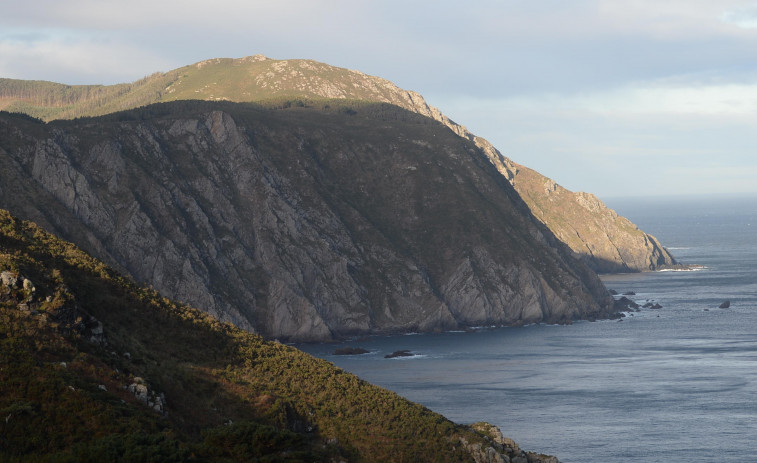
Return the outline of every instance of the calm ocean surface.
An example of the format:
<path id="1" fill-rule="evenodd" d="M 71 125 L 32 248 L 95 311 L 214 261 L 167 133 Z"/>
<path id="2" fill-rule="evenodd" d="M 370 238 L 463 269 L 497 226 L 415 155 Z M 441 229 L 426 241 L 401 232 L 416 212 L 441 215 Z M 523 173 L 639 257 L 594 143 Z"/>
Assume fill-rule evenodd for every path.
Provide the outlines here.
<path id="1" fill-rule="evenodd" d="M 580 322 L 569 326 L 538 325 L 519 328 L 483 329 L 475 332 L 375 337 L 338 345 L 309 344 L 298 347 L 463 424 L 483 420 L 497 425 L 525 449 L 554 454 L 564 463 L 593 462 L 757 462 L 757 196 L 752 198 L 608 200 L 607 204 L 659 239 L 682 262 L 707 266 L 697 272 L 663 272 L 602 277 L 608 287 L 619 292 L 635 291 L 637 303 L 653 300 L 664 306 L 658 310 L 645 309 L 621 321 Z M 344 345 L 365 347 L 372 353 L 359 356 L 333 356 L 334 349 Z M 383 355 L 405 348 L 419 355 L 411 358 L 385 359 Z M 732 301 L 729 309 L 717 308 L 725 300 Z"/>

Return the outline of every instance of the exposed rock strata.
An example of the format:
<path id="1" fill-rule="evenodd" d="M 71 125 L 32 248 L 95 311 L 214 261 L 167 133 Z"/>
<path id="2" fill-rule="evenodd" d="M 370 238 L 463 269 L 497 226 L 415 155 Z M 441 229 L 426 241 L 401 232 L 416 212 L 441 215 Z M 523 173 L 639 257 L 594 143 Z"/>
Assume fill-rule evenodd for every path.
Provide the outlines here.
<path id="1" fill-rule="evenodd" d="M 272 60 L 260 55 L 232 61 L 236 66 L 267 64 L 266 73 L 258 69 L 255 81 L 258 92 L 265 88 L 265 95 L 291 95 L 303 97 L 344 98 L 387 102 L 439 121 L 459 136 L 475 143 L 487 156 L 500 173 L 511 182 L 537 218 L 541 221 L 580 258 L 595 271 L 605 273 L 648 271 L 675 267 L 677 262 L 670 252 L 662 246 L 656 238 L 642 231 L 627 219 L 608 208 L 595 196 L 589 193 L 568 191 L 550 179 L 505 157 L 488 141 L 471 133 L 463 126 L 453 121 L 436 108 L 428 104 L 420 93 L 402 89 L 386 79 L 367 75 L 358 71 L 343 69 L 308 60 Z M 245 101 L 239 95 L 227 91 L 221 98 L 235 101 Z M 211 60 L 200 64 L 222 66 L 230 60 Z M 214 88 L 215 98 L 224 89 Z"/>
<path id="2" fill-rule="evenodd" d="M 164 294 L 202 308 L 220 318 L 271 337 L 299 340 L 323 339 L 355 333 L 407 330 L 441 330 L 465 325 L 558 322 L 609 315 L 613 303 L 597 276 L 570 256 L 570 251 L 529 214 L 525 204 L 477 147 L 428 119 L 388 106 L 364 106 L 346 113 L 339 108 L 271 111 L 229 104 L 175 103 L 106 118 L 43 125 L 8 116 L 0 117 L 1 206 L 47 227 Z"/>
<path id="3" fill-rule="evenodd" d="M 660 270 L 680 266 L 675 258 L 655 237 L 644 232 L 625 217 L 620 216 L 592 194 L 583 192 L 571 192 L 533 170 L 509 161 L 502 164 L 502 168 L 507 171 L 513 185 L 527 203 L 536 217 L 546 224 L 559 239 L 570 246 L 574 253 L 596 271 L 602 273 L 634 272 Z"/>
<path id="4" fill-rule="evenodd" d="M 416 92 L 404 90 L 387 80 L 363 74 L 357 71 L 344 70 L 350 79 L 325 81 L 311 78 L 307 84 L 301 85 L 307 94 L 331 98 L 360 98 L 391 103 L 441 122 L 458 135 L 475 143 L 487 155 L 494 166 L 512 184 L 528 205 L 534 215 L 546 225 L 558 238 L 568 245 L 586 264 L 599 273 L 610 273 L 648 271 L 673 267 L 678 264 L 671 253 L 661 245 L 655 237 L 645 233 L 628 220 L 607 207 L 595 196 L 589 193 L 569 191 L 535 171 L 516 163 L 504 156 L 488 141 L 471 133 L 463 126 L 453 121 L 438 109 L 428 104 L 422 96 Z M 296 69 L 309 63 L 310 69 L 316 69 L 323 73 L 337 69 L 323 64 L 297 60 L 276 61 L 279 72 Z M 294 72 L 291 76 L 296 80 L 301 75 Z M 267 81 L 259 77 L 259 82 Z"/>
<path id="5" fill-rule="evenodd" d="M 670 252 L 662 246 L 654 236 L 645 233 L 624 217 L 620 216 L 590 193 L 569 191 L 548 178 L 531 169 L 516 163 L 503 155 L 488 141 L 469 132 L 467 128 L 453 121 L 438 109 L 428 104 L 422 96 L 416 92 L 404 90 L 387 80 L 353 71 L 346 71 L 353 73 L 352 78 L 360 77 L 363 85 L 352 84 L 359 92 L 350 87 L 348 80 L 341 86 L 333 82 L 321 83 L 311 82 L 307 87 L 307 93 L 330 98 L 364 98 L 391 103 L 439 121 L 459 136 L 475 143 L 487 156 L 500 173 L 512 184 L 528 205 L 534 215 L 546 225 L 560 240 L 569 245 L 579 258 L 598 273 L 611 273 L 649 271 L 674 267 L 678 264 Z M 279 61 L 281 69 L 301 67 L 301 60 Z"/>

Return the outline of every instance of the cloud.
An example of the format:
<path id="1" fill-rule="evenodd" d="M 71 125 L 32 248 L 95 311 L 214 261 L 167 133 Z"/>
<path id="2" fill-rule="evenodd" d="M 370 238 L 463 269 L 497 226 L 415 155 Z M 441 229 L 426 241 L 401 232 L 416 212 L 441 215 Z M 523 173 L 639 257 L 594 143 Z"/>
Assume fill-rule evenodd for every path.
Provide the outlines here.
<path id="1" fill-rule="evenodd" d="M 739 7 L 727 10 L 721 14 L 721 20 L 724 22 L 734 24 L 745 29 L 753 29 L 757 28 L 757 3 L 745 6 Z"/>
<path id="2" fill-rule="evenodd" d="M 648 114 L 671 115 L 704 115 L 719 116 L 732 115 L 757 117 L 757 84 L 725 84 L 723 85 L 709 85 L 682 87 L 672 87 L 665 85 L 631 86 L 584 97 L 577 97 L 574 106 L 605 115 L 614 114 L 634 114 L 639 115 Z"/>
<path id="3" fill-rule="evenodd" d="M 601 196 L 615 196 L 649 194 L 688 194 L 713 190 L 732 193 L 754 191 L 753 175 L 757 167 L 754 151 L 757 146 L 757 84 L 701 84 L 698 78 L 682 76 L 676 79 L 634 83 L 616 88 L 570 94 L 555 93 L 498 99 L 468 98 L 444 100 L 436 104 L 453 119 L 465 124 L 472 132 L 489 140 L 507 156 L 546 175 L 571 190 L 589 191 Z"/>
<path id="4" fill-rule="evenodd" d="M 0 77 L 52 80 L 69 84 L 129 82 L 156 71 L 164 71 L 212 57 L 239 57 L 259 53 L 275 58 L 309 58 L 387 78 L 405 88 L 419 91 L 433 104 L 522 163 L 537 169 L 570 187 L 604 194 L 620 187 L 606 172 L 619 169 L 631 176 L 648 178 L 661 190 L 667 188 L 662 171 L 670 172 L 687 156 L 701 164 L 711 158 L 733 159 L 750 166 L 757 139 L 757 48 L 757 1 L 727 0 L 562 0 L 520 1 L 480 0 L 463 5 L 453 0 L 385 0 L 378 2 L 357 2 L 349 0 L 186 0 L 180 1 L 50 0 L 20 1 L 0 0 Z"/>
<path id="5" fill-rule="evenodd" d="M 329 17 L 337 20 L 347 14 L 362 9 L 345 0 L 312 1 L 304 0 L 253 1 L 243 0 L 216 0 L 211 3 L 204 0 L 159 1 L 147 0 L 132 0 L 128 2 L 109 0 L 35 0 L 35 2 L 15 2 L 3 7 L 3 16 L 0 20 L 0 24 L 20 26 L 53 27 L 84 30 L 143 30 L 155 27 L 165 27 L 184 26 L 190 29 L 206 29 L 229 30 L 241 26 L 253 27 L 278 28 L 282 31 L 296 32 L 295 27 L 321 24 Z"/>
<path id="6" fill-rule="evenodd" d="M 689 82 L 685 79 L 662 79 L 657 81 L 647 82 L 637 82 L 595 91 L 583 91 L 572 93 L 548 93 L 537 95 L 514 96 L 509 98 L 489 99 L 464 98 L 452 101 L 455 107 L 470 106 L 490 110 L 505 108 L 514 113 L 533 114 L 543 113 L 552 114 L 595 115 L 605 117 L 657 116 L 664 117 L 679 115 L 714 117 L 753 117 L 757 121 L 757 82 L 704 84 L 696 81 Z"/>
<path id="7" fill-rule="evenodd" d="M 165 60 L 140 47 L 133 47 L 95 37 L 81 37 L 55 31 L 45 33 L 25 34 L 13 33 L 0 37 L 0 77 L 36 80 L 46 80 L 69 84 L 108 84 L 134 80 L 159 70 L 168 70 Z"/>
<path id="8" fill-rule="evenodd" d="M 164 56 L 163 62 L 175 67 L 213 57 L 237 57 L 260 53 L 276 58 L 312 58 L 382 76 L 420 92 L 458 92 L 498 97 L 509 94 L 611 87 L 633 80 L 658 78 L 672 73 L 691 72 L 702 66 L 727 66 L 751 57 L 757 63 L 757 38 L 748 42 L 728 42 L 729 30 L 737 29 L 718 20 L 724 3 L 707 0 L 623 0 L 545 0 L 537 2 L 509 2 L 478 0 L 461 8 L 459 2 L 440 0 L 357 2 L 345 0 L 288 0 L 266 1 L 216 0 L 211 4 L 204 0 L 163 1 L 145 0 L 118 1 L 108 0 L 37 0 L 30 2 L 0 0 L 3 13 L 0 17 L 0 31 L 21 28 L 29 32 L 54 30 L 95 43 L 106 37 L 115 47 L 142 49 L 145 55 Z M 120 81 L 137 77 L 129 72 Z M 165 68 L 150 70 L 140 67 L 142 74 Z"/>

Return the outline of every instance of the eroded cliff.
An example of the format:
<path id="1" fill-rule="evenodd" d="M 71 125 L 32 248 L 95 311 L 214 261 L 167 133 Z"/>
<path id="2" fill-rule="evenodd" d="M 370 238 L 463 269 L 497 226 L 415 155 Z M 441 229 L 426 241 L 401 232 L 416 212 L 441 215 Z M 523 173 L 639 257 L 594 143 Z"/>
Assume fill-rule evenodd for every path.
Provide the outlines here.
<path id="1" fill-rule="evenodd" d="M 94 119 L 42 124 L 11 116 L 0 117 L 1 206 L 46 226 L 169 297 L 179 299 L 266 336 L 295 340 L 316 340 L 357 333 L 414 330 L 443 330 L 465 325 L 558 322 L 607 316 L 612 302 L 598 278 L 530 214 L 525 204 L 480 148 L 431 119 L 385 104 L 341 104 L 334 102 L 275 110 L 230 103 L 176 102 Z"/>
<path id="2" fill-rule="evenodd" d="M 514 186 L 528 204 L 535 216 L 549 227 L 561 241 L 569 245 L 576 255 L 596 271 L 602 273 L 637 272 L 659 270 L 679 265 L 671 253 L 653 236 L 642 231 L 628 219 L 617 214 L 594 195 L 583 192 L 571 192 L 535 171 L 510 161 L 503 164 Z"/>

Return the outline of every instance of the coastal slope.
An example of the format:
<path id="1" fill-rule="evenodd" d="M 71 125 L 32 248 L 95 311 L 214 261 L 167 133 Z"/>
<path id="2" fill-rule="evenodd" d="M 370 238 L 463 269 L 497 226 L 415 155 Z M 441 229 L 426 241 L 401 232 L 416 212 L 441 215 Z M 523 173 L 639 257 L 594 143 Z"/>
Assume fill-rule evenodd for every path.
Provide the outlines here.
<path id="1" fill-rule="evenodd" d="M 460 137 L 439 122 L 390 104 L 329 100 L 307 103 L 284 100 L 266 106 L 225 102 L 176 101 L 95 118 L 43 123 L 22 116 L 0 115 L 0 205 L 75 242 L 94 255 L 167 296 L 194 305 L 223 320 L 270 338 L 304 341 L 330 339 L 357 334 L 408 331 L 433 331 L 488 324 L 560 323 L 613 316 L 612 299 L 597 276 L 531 214 L 526 204 L 475 143 Z"/>
<path id="2" fill-rule="evenodd" d="M 495 427 L 482 423 L 464 427 L 384 389 L 373 386 L 327 362 L 221 322 L 200 311 L 173 302 L 150 289 L 140 287 L 72 245 L 0 209 L 0 416 L 0 461 L 98 461 L 121 462 L 146 461 L 177 462 L 191 461 L 352 462 L 407 461 L 471 462 L 527 461 L 533 463 L 556 463 L 558 459 L 523 451 Z"/>
<path id="3" fill-rule="evenodd" d="M 537 218 L 547 225 L 558 238 L 570 246 L 574 253 L 595 271 L 605 273 L 651 271 L 676 266 L 676 260 L 657 240 L 586 193 L 574 193 L 562 188 L 554 181 L 505 157 L 485 139 L 476 136 L 432 106 L 417 92 L 405 90 L 385 79 L 311 60 L 278 60 L 256 55 L 238 59 L 224 58 L 210 59 L 164 73 L 157 73 L 132 83 L 109 86 L 87 85 L 72 86 L 48 82 L 0 79 L 0 109 L 24 113 L 46 120 L 101 115 L 158 102 L 193 99 L 244 102 L 280 99 L 336 98 L 390 103 L 441 122 L 458 135 L 473 142 L 486 153 L 493 164 L 516 188 Z"/>
<path id="4" fill-rule="evenodd" d="M 586 192 L 571 192 L 553 181 L 533 170 L 506 159 L 502 164 L 503 168 L 511 182 L 537 218 L 545 224 L 560 240 L 568 245 L 580 259 L 598 273 L 622 273 L 652 271 L 673 268 L 680 266 L 674 256 L 653 236 L 642 231 L 628 219 L 617 214 L 594 195 Z"/>

